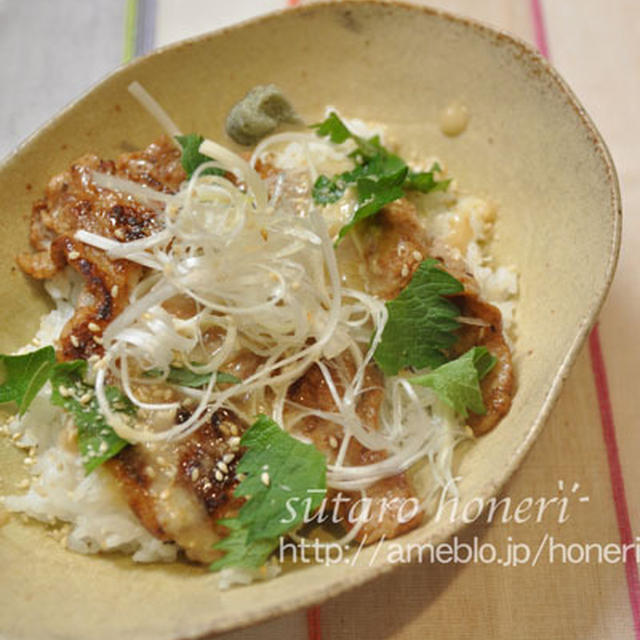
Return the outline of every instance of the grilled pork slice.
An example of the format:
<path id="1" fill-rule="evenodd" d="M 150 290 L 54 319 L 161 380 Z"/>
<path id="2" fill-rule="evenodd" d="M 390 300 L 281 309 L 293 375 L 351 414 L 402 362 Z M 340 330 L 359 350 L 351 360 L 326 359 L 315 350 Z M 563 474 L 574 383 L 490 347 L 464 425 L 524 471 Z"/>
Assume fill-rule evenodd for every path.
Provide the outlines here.
<path id="1" fill-rule="evenodd" d="M 169 194 L 175 193 L 186 178 L 186 174 L 182 166 L 181 159 L 182 153 L 168 137 L 163 136 L 143 150 L 120 155 L 115 163 L 115 171 L 117 175 L 150 187 L 156 190 Z"/>
<path id="2" fill-rule="evenodd" d="M 472 428 L 475 435 L 481 435 L 492 430 L 508 412 L 516 389 L 511 352 L 504 335 L 501 314 L 498 308 L 482 300 L 476 280 L 466 270 L 462 261 L 452 256 L 447 247 L 434 243 L 430 252 L 432 256 L 442 261 L 446 270 L 464 284 L 464 292 L 451 298 L 460 309 L 463 323 L 458 332 L 459 339 L 454 346 L 452 355 L 458 357 L 474 346 L 485 346 L 497 359 L 496 365 L 480 383 L 485 406 L 487 410 L 485 414 L 470 413 L 467 423 Z"/>
<path id="3" fill-rule="evenodd" d="M 425 231 L 418 218 L 415 206 L 406 199 L 400 199 L 388 205 L 378 213 L 373 221 L 366 226 L 364 248 L 364 256 L 366 268 L 368 290 L 384 299 L 393 299 L 408 285 L 415 271 L 428 254 L 430 243 Z"/>
<path id="4" fill-rule="evenodd" d="M 68 264 L 81 275 L 85 283 L 76 311 L 65 327 L 61 337 L 58 356 L 64 360 L 83 358 L 102 353 L 100 336 L 105 327 L 120 313 L 128 301 L 130 288 L 135 285 L 142 272 L 140 267 L 125 260 L 113 260 L 99 250 L 84 245 L 72 238 L 77 230 L 86 230 L 117 241 L 129 241 L 145 237 L 157 229 L 157 211 L 150 205 L 144 205 L 130 196 L 94 185 L 92 179 L 93 172 L 119 176 L 167 193 L 173 193 L 186 177 L 180 163 L 180 151 L 164 136 L 143 151 L 121 155 L 115 162 L 102 160 L 94 155 L 84 155 L 66 171 L 50 179 L 43 199 L 35 203 L 32 211 L 30 241 L 35 253 L 19 255 L 18 263 L 25 272 L 37 279 L 51 278 Z"/>
<path id="5" fill-rule="evenodd" d="M 399 516 L 399 510 L 417 498 L 409 477 L 403 472 L 376 482 L 365 490 L 369 502 L 368 519 L 355 537 L 369 545 L 382 537 L 393 538 L 418 526 L 422 518 L 422 512 L 417 513 L 405 523 L 405 518 Z M 291 385 L 288 391 L 288 399 L 295 404 L 328 412 L 336 411 L 336 406 L 324 376 L 317 365 L 312 365 L 303 376 Z M 343 437 L 343 429 L 340 425 L 316 416 L 303 417 L 298 431 L 312 442 L 327 458 L 329 463 L 335 462 Z M 374 364 L 367 368 L 363 387 L 364 391 L 357 402 L 356 412 L 367 429 L 375 433 L 379 428 L 378 418 L 383 395 L 383 384 L 382 375 Z M 348 530 L 355 525 L 354 519 L 366 505 L 359 492 L 346 492 L 329 491 L 330 500 L 337 500 L 341 522 Z M 376 463 L 388 457 L 387 451 L 371 451 L 352 438 L 349 443 L 345 463 L 351 466 L 359 466 Z M 343 393 L 345 379 L 353 378 L 355 367 L 352 359 L 345 354 L 325 363 L 330 370 L 332 379 L 339 393 Z"/>
<path id="6" fill-rule="evenodd" d="M 511 353 L 503 334 L 501 312 L 494 306 L 481 300 L 477 283 L 472 274 L 468 273 L 462 260 L 456 259 L 445 245 L 430 240 L 418 217 L 416 207 L 406 199 L 401 199 L 385 207 L 377 216 L 375 221 L 366 227 L 364 234 L 364 252 L 370 290 L 381 297 L 393 300 L 408 283 L 422 260 L 427 257 L 433 257 L 441 261 L 445 269 L 463 284 L 465 293 L 451 298 L 461 309 L 462 325 L 458 332 L 459 338 L 453 349 L 452 356 L 456 357 L 474 346 L 485 346 L 498 360 L 496 366 L 480 383 L 486 410 L 485 415 L 471 414 L 467 422 L 477 436 L 490 431 L 509 410 L 515 389 L 515 385 Z"/>
<path id="7" fill-rule="evenodd" d="M 470 413 L 467 423 L 473 430 L 475 435 L 481 435 L 493 429 L 504 416 L 508 413 L 515 390 L 515 382 L 511 354 L 503 334 L 501 313 L 496 307 L 481 300 L 476 293 L 466 291 L 463 295 L 455 297 L 454 301 L 460 308 L 463 316 L 480 320 L 484 324 L 474 325 L 465 324 L 459 331 L 459 340 L 454 346 L 454 355 L 461 355 L 474 346 L 485 346 L 497 359 L 496 365 L 480 383 L 486 411 L 485 415 Z"/>
<path id="8" fill-rule="evenodd" d="M 236 465 L 242 453 L 238 444 L 246 425 L 230 411 L 220 409 L 212 416 L 211 420 L 187 438 L 181 441 L 138 444 L 129 446 L 105 464 L 116 479 L 130 507 L 148 531 L 159 539 L 178 544 L 189 559 L 207 564 L 221 556 L 222 552 L 212 549 L 213 545 L 226 534 L 225 528 L 215 523 L 220 519 L 235 516 L 243 501 L 232 495 L 237 484 Z M 184 411 L 178 414 L 178 421 L 185 421 L 190 414 Z"/>

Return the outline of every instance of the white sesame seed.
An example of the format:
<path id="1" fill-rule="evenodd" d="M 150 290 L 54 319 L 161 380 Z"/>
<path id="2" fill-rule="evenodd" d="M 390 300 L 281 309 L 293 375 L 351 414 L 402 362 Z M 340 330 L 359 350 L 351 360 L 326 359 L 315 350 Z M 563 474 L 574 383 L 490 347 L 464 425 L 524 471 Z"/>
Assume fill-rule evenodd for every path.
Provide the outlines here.
<path id="1" fill-rule="evenodd" d="M 216 470 L 214 475 L 215 479 L 219 482 L 222 482 L 224 478 L 224 477 L 221 471 L 220 470 Z"/>
<path id="2" fill-rule="evenodd" d="M 75 348 L 78 348 L 80 344 L 78 338 L 74 335 L 73 334 L 70 336 L 70 340 L 72 344 Z"/>
<path id="3" fill-rule="evenodd" d="M 35 462 L 33 458 L 29 457 L 25 457 L 23 461 L 23 464 L 28 466 L 29 465 L 33 465 Z"/>
<path id="4" fill-rule="evenodd" d="M 267 472 L 263 472 L 260 477 L 261 482 L 266 486 L 268 487 L 270 482 L 270 478 L 268 473 Z"/>
<path id="5" fill-rule="evenodd" d="M 199 476 L 199 470 L 198 468 L 194 468 L 191 472 L 190 477 L 192 482 L 196 482 L 198 480 Z"/>
<path id="6" fill-rule="evenodd" d="M 422 261 L 423 257 L 422 253 L 416 250 L 415 249 L 412 253 L 412 257 L 417 261 Z"/>
<path id="7" fill-rule="evenodd" d="M 98 344 L 102 346 L 103 340 L 100 336 L 94 335 L 93 337 L 93 341 Z"/>
<path id="8" fill-rule="evenodd" d="M 156 475 L 155 471 L 152 466 L 147 465 L 144 470 L 145 474 L 151 479 L 153 479 Z"/>
<path id="9" fill-rule="evenodd" d="M 115 230 L 114 235 L 119 239 L 124 239 L 125 237 L 125 233 L 124 229 L 120 228 L 119 228 Z"/>
<path id="10" fill-rule="evenodd" d="M 233 449 L 237 449 L 239 447 L 241 439 L 237 436 L 235 436 L 230 438 L 228 442 L 230 447 Z"/>
<path id="11" fill-rule="evenodd" d="M 329 443 L 331 447 L 335 449 L 338 448 L 338 443 L 339 445 L 337 438 L 334 436 L 330 436 L 329 439 Z"/>
<path id="12" fill-rule="evenodd" d="M 211 482 L 207 480 L 203 485 L 203 490 L 205 491 L 209 491 L 212 487 L 213 486 Z"/>
<path id="13" fill-rule="evenodd" d="M 77 260 L 80 256 L 79 252 L 78 252 L 74 250 L 70 252 L 69 252 L 68 256 L 69 260 Z"/>
<path id="14" fill-rule="evenodd" d="M 406 277 L 409 273 L 409 268 L 407 264 L 403 264 L 401 271 L 401 275 L 402 277 Z"/>
<path id="15" fill-rule="evenodd" d="M 100 453 L 102 454 L 106 453 L 108 449 L 108 445 L 106 441 L 102 441 L 99 448 Z"/>
<path id="16" fill-rule="evenodd" d="M 59 394 L 63 397 L 68 397 L 71 395 L 71 391 L 67 388 L 62 385 L 61 384 L 58 388 L 58 390 Z"/>
<path id="17" fill-rule="evenodd" d="M 119 288 L 118 285 L 113 285 L 110 292 L 112 297 L 117 297 L 119 292 Z"/>
<path id="18" fill-rule="evenodd" d="M 101 331 L 101 329 L 99 325 L 93 322 L 91 322 L 88 324 L 88 328 L 91 332 L 96 333 Z"/>
<path id="19" fill-rule="evenodd" d="M 82 404 L 86 404 L 91 400 L 92 396 L 92 392 L 87 392 L 79 398 L 79 402 Z"/>
<path id="20" fill-rule="evenodd" d="M 228 464 L 234 460 L 236 454 L 230 453 L 223 455 L 223 461 Z"/>
<path id="21" fill-rule="evenodd" d="M 235 424 L 231 424 L 230 429 L 231 434 L 234 436 L 238 436 L 239 431 L 237 425 Z"/>
<path id="22" fill-rule="evenodd" d="M 228 467 L 226 463 L 222 461 L 219 461 L 217 464 L 218 469 L 224 473 L 228 473 Z"/>
<path id="23" fill-rule="evenodd" d="M 169 491 L 166 489 L 160 493 L 160 499 L 164 500 L 168 498 L 169 496 Z"/>

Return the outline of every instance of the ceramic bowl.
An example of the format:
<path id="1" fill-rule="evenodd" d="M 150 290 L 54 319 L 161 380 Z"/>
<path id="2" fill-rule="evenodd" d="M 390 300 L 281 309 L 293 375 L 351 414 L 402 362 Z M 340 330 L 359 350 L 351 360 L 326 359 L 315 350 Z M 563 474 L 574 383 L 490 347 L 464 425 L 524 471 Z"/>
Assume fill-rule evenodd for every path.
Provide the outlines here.
<path id="1" fill-rule="evenodd" d="M 0 349 L 6 353 L 31 339 L 48 304 L 42 290 L 15 268 L 14 255 L 27 246 L 28 212 L 50 176 L 66 168 L 74 158 L 90 150 L 106 157 L 146 145 L 160 133 L 159 127 L 127 93 L 127 84 L 137 79 L 158 99 L 184 131 L 197 131 L 228 144 L 222 123 L 230 107 L 254 85 L 272 81 L 284 91 L 307 122 L 316 122 L 330 103 L 348 116 L 387 123 L 405 156 L 439 156 L 465 189 L 496 201 L 499 209 L 493 253 L 499 263 L 518 266 L 520 291 L 515 359 L 519 387 L 511 411 L 501 424 L 467 452 L 460 466 L 462 501 L 494 495 L 518 465 L 542 427 L 572 363 L 602 303 L 615 267 L 620 234 L 620 200 L 615 172 L 607 149 L 587 114 L 563 80 L 534 50 L 515 38 L 470 21 L 424 8 L 369 2 L 344 2 L 312 5 L 266 17 L 163 49 L 116 71 L 36 133 L 0 166 L 2 238 L 0 260 Z M 126 558 L 81 556 L 65 550 L 39 526 L 14 518 L 0 529 L 0 629 L 6 638 L 135 638 L 139 640 L 185 638 L 245 625 L 324 600 L 393 568 L 366 548 L 355 567 L 300 566 L 271 581 L 221 592 L 215 576 L 191 565 L 135 565 Z M 458 137 L 444 137 L 439 128 L 439 113 L 453 100 L 467 105 L 471 116 L 467 130 Z M 4 441 L 0 445 L 1 492 L 12 493 L 23 472 L 20 455 Z M 408 543 L 439 542 L 461 527 L 460 521 L 429 521 L 403 538 Z"/>

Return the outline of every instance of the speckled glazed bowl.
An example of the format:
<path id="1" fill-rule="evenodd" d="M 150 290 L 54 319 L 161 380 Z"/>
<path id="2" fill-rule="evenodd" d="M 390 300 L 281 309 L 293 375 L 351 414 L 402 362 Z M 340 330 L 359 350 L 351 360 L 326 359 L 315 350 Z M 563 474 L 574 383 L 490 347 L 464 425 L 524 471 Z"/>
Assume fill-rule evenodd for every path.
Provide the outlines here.
<path id="1" fill-rule="evenodd" d="M 515 469 L 541 429 L 580 346 L 596 316 L 612 278 L 619 246 L 620 202 L 614 167 L 600 136 L 567 85 L 537 53 L 518 40 L 475 23 L 423 8 L 367 2 L 313 5 L 267 17 L 166 48 L 120 69 L 45 126 L 0 167 L 2 250 L 0 261 L 0 348 L 5 353 L 30 340 L 47 305 L 43 292 L 14 267 L 14 255 L 26 246 L 30 205 L 49 177 L 89 150 L 110 158 L 130 147 L 143 147 L 160 133 L 158 126 L 126 92 L 130 81 L 140 80 L 186 131 L 196 130 L 228 144 L 222 123 L 231 105 L 256 83 L 275 82 L 309 123 L 319 120 L 327 103 L 338 107 L 345 115 L 388 123 L 405 156 L 434 155 L 443 159 L 465 189 L 497 201 L 499 212 L 494 252 L 499 264 L 516 264 L 521 277 L 516 354 L 518 389 L 511 412 L 499 426 L 467 452 L 460 467 L 462 500 L 493 495 Z M 156 640 L 192 637 L 245 625 L 326 599 L 392 569 L 366 548 L 355 566 L 306 566 L 287 571 L 275 581 L 219 592 L 215 575 L 188 565 L 137 566 L 124 557 L 83 557 L 64 550 L 38 526 L 14 518 L 0 530 L 0 634 L 7 638 L 128 638 Z M 472 118 L 464 135 L 444 137 L 438 126 L 440 111 L 455 99 L 468 106 Z M 23 472 L 20 454 L 3 441 L 0 445 L 1 492 L 12 493 Z M 446 520 L 426 523 L 406 536 L 406 542 L 440 542 L 461 526 Z"/>

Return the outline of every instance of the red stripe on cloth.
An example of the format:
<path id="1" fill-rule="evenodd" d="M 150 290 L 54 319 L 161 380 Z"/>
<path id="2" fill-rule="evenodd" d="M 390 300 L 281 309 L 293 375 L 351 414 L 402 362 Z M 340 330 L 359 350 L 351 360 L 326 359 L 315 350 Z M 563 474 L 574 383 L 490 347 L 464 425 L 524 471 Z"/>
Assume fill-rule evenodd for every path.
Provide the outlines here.
<path id="1" fill-rule="evenodd" d="M 320 616 L 320 606 L 315 606 L 307 609 L 307 618 L 308 640 L 322 640 L 322 636 Z"/>
<path id="2" fill-rule="evenodd" d="M 595 382 L 601 418 L 603 434 L 608 460 L 612 490 L 620 538 L 622 545 L 628 545 L 629 552 L 625 558 L 625 569 L 630 601 L 633 616 L 636 639 L 640 639 L 640 583 L 637 560 L 627 502 L 623 475 L 619 457 L 619 452 L 606 372 L 597 324 L 589 336 L 589 345 L 592 368 Z"/>
<path id="3" fill-rule="evenodd" d="M 640 580 L 632 530 L 623 476 L 609 391 L 606 369 L 599 337 L 598 325 L 596 324 L 589 337 L 589 346 L 592 371 L 596 388 L 604 442 L 606 450 L 613 498 L 621 545 L 626 545 L 629 552 L 623 555 L 625 562 L 625 571 L 629 598 L 633 619 L 636 640 L 640 640 Z M 531 0 L 531 9 L 535 41 L 540 53 L 547 58 L 550 58 L 548 42 L 542 5 L 542 0 Z"/>
<path id="4" fill-rule="evenodd" d="M 533 23 L 534 37 L 536 45 L 540 52 L 544 57 L 549 58 L 549 51 L 547 37 L 541 0 L 531 0 L 531 10 Z"/>

